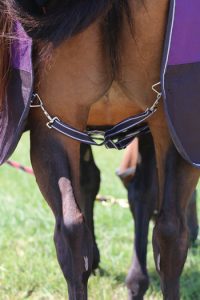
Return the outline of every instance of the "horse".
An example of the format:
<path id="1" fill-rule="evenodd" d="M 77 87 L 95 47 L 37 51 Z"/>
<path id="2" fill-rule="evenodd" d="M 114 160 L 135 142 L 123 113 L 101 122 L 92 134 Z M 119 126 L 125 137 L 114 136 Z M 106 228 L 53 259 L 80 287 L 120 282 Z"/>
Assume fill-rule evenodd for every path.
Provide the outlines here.
<path id="1" fill-rule="evenodd" d="M 150 128 L 154 141 L 158 174 L 159 191 L 156 205 L 158 212 L 153 234 L 154 259 L 160 279 L 164 299 L 180 299 L 179 280 L 187 254 L 188 246 L 188 232 L 186 218 L 188 202 L 194 190 L 199 178 L 198 164 L 189 163 L 184 151 L 178 151 L 165 112 L 163 102 L 165 93 L 159 92 L 160 72 L 169 11 L 173 11 L 175 0 L 157 0 L 104 0 L 100 1 L 42 0 L 0 0 L 2 24 L 7 24 L 6 29 L 1 27 L 1 43 L 9 45 L 2 47 L 8 57 L 1 64 L 2 70 L 9 70 L 12 53 L 8 40 L 12 40 L 14 26 L 18 21 L 33 41 L 34 91 L 30 111 L 26 109 L 27 122 L 26 127 L 30 129 L 31 151 L 31 161 L 39 188 L 53 212 L 55 219 L 55 228 L 54 239 L 58 260 L 67 283 L 70 300 L 87 300 L 87 283 L 93 267 L 94 247 L 94 239 L 85 214 L 87 199 L 81 194 L 80 181 L 80 141 L 95 144 L 93 137 L 99 132 L 98 127 L 105 128 L 112 126 L 126 118 L 137 115 L 129 121 L 135 125 L 138 118 L 144 120 L 146 125 L 136 129 L 137 133 Z M 109 147 L 125 146 L 133 137 L 133 132 L 123 135 L 118 143 L 111 137 L 116 128 L 106 133 L 102 142 Z M 11 74 L 2 72 L 5 84 L 0 88 L 4 91 Z M 24 79 L 27 88 L 22 91 L 23 97 L 28 88 L 26 82 L 30 79 L 27 75 Z M 107 110 L 112 110 L 111 117 L 107 118 Z M 96 128 L 87 135 L 87 128 Z M 25 126 L 25 120 L 20 120 L 20 126 Z M 135 300 L 134 292 L 129 296 Z M 196 99 L 194 92 L 191 99 Z M 2 105 L 7 100 L 5 96 Z"/>

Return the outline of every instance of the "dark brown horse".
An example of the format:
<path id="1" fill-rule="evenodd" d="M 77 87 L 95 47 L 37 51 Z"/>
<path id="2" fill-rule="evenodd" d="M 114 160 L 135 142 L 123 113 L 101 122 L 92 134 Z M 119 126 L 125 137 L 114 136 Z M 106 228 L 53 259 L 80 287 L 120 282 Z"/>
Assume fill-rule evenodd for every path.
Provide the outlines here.
<path id="1" fill-rule="evenodd" d="M 33 38 L 35 77 L 34 89 L 40 96 L 49 115 L 56 116 L 65 123 L 80 131 L 84 131 L 89 126 L 110 126 L 125 118 L 151 108 L 156 99 L 152 86 L 160 81 L 160 72 L 165 32 L 170 0 L 152 0 L 138 1 L 118 0 L 87 1 L 76 0 L 44 1 L 34 0 L 24 1 L 0 0 L 1 18 L 10 22 L 21 21 L 29 35 Z M 32 108 L 29 117 L 29 126 L 31 134 L 31 159 L 38 184 L 55 217 L 55 244 L 59 263 L 67 281 L 70 300 L 87 299 L 87 282 L 93 266 L 94 240 L 85 213 L 87 202 L 80 190 L 80 142 L 46 127 L 46 118 L 41 109 Z M 179 279 L 187 255 L 188 243 L 188 234 L 186 218 L 187 205 L 199 178 L 199 171 L 186 162 L 177 151 L 171 140 L 161 100 L 155 114 L 147 120 L 153 136 L 155 147 L 158 172 L 159 192 L 157 203 L 159 213 L 154 230 L 153 241 L 155 262 L 160 278 L 164 299 L 179 299 Z M 99 99 L 105 96 L 98 110 L 98 117 L 96 113 Z M 113 117 L 106 119 L 107 109 L 111 110 Z M 13 26 L 8 26 L 5 31 L 1 30 L 4 36 Z"/>

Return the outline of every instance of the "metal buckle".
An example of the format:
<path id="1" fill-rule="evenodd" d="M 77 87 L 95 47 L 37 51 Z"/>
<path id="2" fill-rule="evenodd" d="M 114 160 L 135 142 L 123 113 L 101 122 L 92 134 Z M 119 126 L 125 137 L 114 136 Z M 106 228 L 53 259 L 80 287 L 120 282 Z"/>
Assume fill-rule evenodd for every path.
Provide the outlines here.
<path id="1" fill-rule="evenodd" d="M 160 85 L 161 85 L 161 82 L 157 82 L 157 83 L 152 85 L 152 91 L 153 91 L 159 96 L 157 97 L 161 97 L 162 96 L 162 92 L 160 92 L 155 88 Z"/>
<path id="2" fill-rule="evenodd" d="M 50 129 L 52 129 L 52 124 L 56 121 L 54 120 L 60 121 L 58 117 L 53 117 L 50 121 L 46 123 L 46 126 Z"/>
<path id="3" fill-rule="evenodd" d="M 144 117 L 140 121 L 133 125 L 132 123 L 132 127 L 129 126 L 127 129 L 117 131 L 117 137 L 116 132 L 112 133 L 111 134 L 109 129 L 104 131 L 100 130 L 90 130 L 85 132 L 85 134 L 79 131 L 72 128 L 76 132 L 83 135 L 87 135 L 87 138 L 82 140 L 88 143 L 99 146 L 104 145 L 108 148 L 112 148 L 119 149 L 125 148 L 125 146 L 120 146 L 120 143 L 125 141 L 125 139 L 131 138 L 132 133 L 128 133 L 128 129 L 139 124 L 143 122 L 155 112 L 160 99 L 162 95 L 162 93 L 158 91 L 156 87 L 161 84 L 159 83 L 152 85 L 152 89 L 157 95 L 156 99 L 150 108 L 148 108 L 141 114 L 137 115 L 137 117 Z M 55 125 L 53 127 L 54 121 L 60 122 L 60 125 L 62 125 L 58 117 L 53 117 L 49 114 L 44 105 L 40 97 L 37 93 L 33 93 L 32 99 L 30 107 L 35 108 L 40 108 L 43 113 L 48 120 L 46 126 L 50 129 L 54 129 L 64 134 L 66 134 Z M 124 120 L 113 127 L 115 132 L 116 129 L 115 126 L 120 125 L 118 124 L 122 124 L 127 120 Z M 73 138 L 80 141 L 80 139 L 72 135 L 68 135 Z M 66 124 L 64 124 L 66 128 L 71 127 Z M 88 136 L 91 139 L 88 142 Z M 37 101 L 35 105 L 34 101 Z M 121 135 L 122 133 L 126 136 Z"/>
<path id="4" fill-rule="evenodd" d="M 159 101 L 162 96 L 162 92 L 160 92 L 155 88 L 161 84 L 161 82 L 159 82 L 153 85 L 152 86 L 152 91 L 156 93 L 157 95 L 157 97 L 155 101 L 151 107 L 146 110 L 147 112 L 149 111 L 153 113 L 154 112 L 157 110 L 157 107 L 159 103 Z"/>
<path id="5" fill-rule="evenodd" d="M 36 93 L 32 95 L 33 97 L 31 101 L 30 107 L 33 108 L 40 108 L 43 104 L 41 99 L 38 94 L 36 94 Z M 35 100 L 39 101 L 39 104 L 33 104 Z"/>
<path id="6" fill-rule="evenodd" d="M 116 144 L 112 139 L 108 139 L 107 141 L 106 139 L 105 146 L 107 149 L 111 149 L 111 147 L 109 146 L 109 142 L 113 147 L 113 149 L 119 150 L 119 149 Z"/>
<path id="7" fill-rule="evenodd" d="M 34 93 L 33 95 L 33 99 L 32 99 L 30 107 L 33 108 L 41 108 L 42 111 L 46 117 L 49 121 L 46 124 L 46 126 L 50 129 L 52 128 L 52 124 L 53 124 L 55 120 L 60 121 L 58 117 L 51 117 L 45 108 L 43 103 L 40 97 L 37 93 Z M 33 103 L 36 99 L 38 103 L 39 102 L 40 103 L 33 104 Z"/>
<path id="8" fill-rule="evenodd" d="M 97 140 L 101 142 L 97 145 L 104 145 L 105 141 L 105 132 L 100 130 L 89 130 L 91 131 L 87 131 L 87 133 L 91 139 L 95 141 L 96 143 L 96 139 Z M 100 137 L 97 136 L 99 135 Z"/>

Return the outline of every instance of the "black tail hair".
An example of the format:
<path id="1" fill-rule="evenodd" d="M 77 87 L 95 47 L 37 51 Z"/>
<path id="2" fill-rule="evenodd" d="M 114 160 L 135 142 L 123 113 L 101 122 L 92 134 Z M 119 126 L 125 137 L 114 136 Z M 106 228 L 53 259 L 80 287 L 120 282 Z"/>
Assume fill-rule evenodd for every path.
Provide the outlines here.
<path id="1" fill-rule="evenodd" d="M 35 39 L 53 42 L 55 45 L 65 39 L 67 39 L 84 30 L 101 15 L 106 14 L 112 5 L 113 0 L 58 0 L 60 1 L 51 0 L 47 1 L 46 13 L 43 13 L 40 6 L 38 6 L 35 0 L 16 0 L 15 2 L 17 5 L 18 14 L 20 15 L 20 20 L 31 37 Z M 4 0 L 9 2 L 13 0 L 11 0 Z"/>
<path id="2" fill-rule="evenodd" d="M 126 17 L 127 18 L 131 33 L 132 31 L 133 33 L 132 28 L 133 26 L 131 13 L 129 4 L 128 0 L 116 0 L 114 1 L 113 2 L 112 7 L 108 12 L 105 18 L 104 29 L 104 39 L 108 54 L 109 54 L 113 76 L 115 76 L 115 74 L 119 72 L 120 58 L 120 38 L 122 27 L 124 17 Z"/>
<path id="3" fill-rule="evenodd" d="M 99 17 L 102 16 L 103 23 L 104 43 L 105 46 L 109 55 L 113 74 L 117 72 L 120 61 L 120 48 L 119 39 L 123 22 L 123 18 L 127 16 L 130 26 L 132 26 L 131 14 L 129 6 L 129 0 L 43 0 L 38 4 L 38 0 L 0 0 L 0 10 L 10 15 L 12 21 L 19 20 L 25 28 L 28 34 L 32 37 L 34 41 L 44 41 L 44 58 L 48 52 L 48 43 L 56 45 L 65 39 L 68 39 L 84 30 Z M 40 4 L 47 4 L 45 8 L 45 14 L 42 10 Z"/>
<path id="4" fill-rule="evenodd" d="M 119 39 L 122 27 L 123 18 L 127 17 L 130 27 L 132 27 L 132 22 L 130 9 L 128 0 L 51 0 L 47 1 L 42 0 L 42 3 L 47 3 L 46 15 L 41 9 L 41 5 L 38 5 L 38 1 L 34 0 L 16 0 L 21 9 L 20 8 L 21 21 L 32 38 L 37 40 L 42 40 L 53 43 L 54 45 L 77 34 L 85 29 L 101 15 L 104 17 L 103 29 L 104 41 L 105 46 L 110 59 L 113 76 L 118 72 L 120 61 L 120 48 Z"/>

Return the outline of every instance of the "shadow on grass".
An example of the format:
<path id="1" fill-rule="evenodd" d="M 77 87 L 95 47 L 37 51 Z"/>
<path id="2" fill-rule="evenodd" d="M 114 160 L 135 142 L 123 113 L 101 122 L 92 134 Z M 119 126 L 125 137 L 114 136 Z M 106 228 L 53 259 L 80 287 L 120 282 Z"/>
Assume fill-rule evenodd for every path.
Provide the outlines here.
<path id="1" fill-rule="evenodd" d="M 192 270 L 188 270 L 184 272 L 183 273 L 181 277 L 181 295 L 183 300 L 200 299 L 199 297 L 200 283 L 200 272 L 198 271 Z M 150 271 L 149 274 L 150 280 L 150 284 L 148 292 L 148 295 L 161 295 L 160 282 L 159 277 L 156 271 Z M 113 278 L 117 286 L 118 285 L 125 284 L 125 279 L 127 274 L 124 272 L 122 272 L 118 274 L 112 274 L 114 273 L 107 270 L 99 267 L 98 274 L 101 277 Z"/>
<path id="2" fill-rule="evenodd" d="M 125 272 L 121 272 L 117 274 L 113 274 L 113 272 L 109 272 L 109 271 L 101 267 L 99 267 L 99 268 L 96 272 L 96 274 L 100 276 L 101 277 L 105 277 L 115 279 L 113 280 L 117 283 L 115 284 L 123 284 L 125 281 L 125 279 L 127 275 Z"/>

